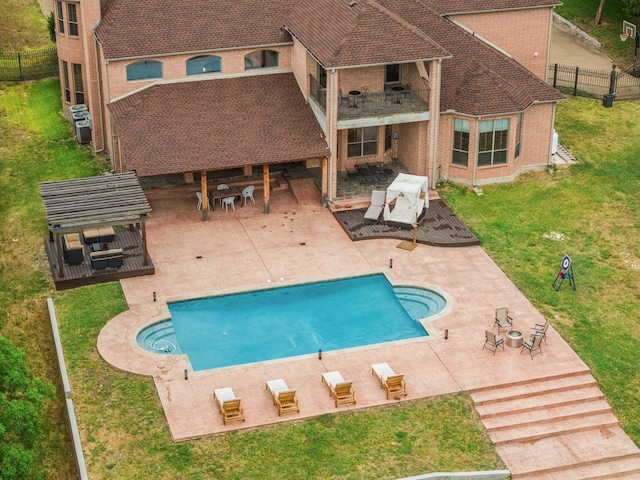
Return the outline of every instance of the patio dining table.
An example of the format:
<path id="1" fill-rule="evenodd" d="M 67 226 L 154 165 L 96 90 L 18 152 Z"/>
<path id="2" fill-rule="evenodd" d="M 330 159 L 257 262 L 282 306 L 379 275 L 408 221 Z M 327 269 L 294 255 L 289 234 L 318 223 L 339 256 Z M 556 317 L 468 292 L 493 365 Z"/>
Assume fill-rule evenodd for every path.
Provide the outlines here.
<path id="1" fill-rule="evenodd" d="M 219 190 L 213 189 L 209 191 L 211 199 L 211 209 L 214 211 L 215 207 L 216 200 L 222 199 L 228 197 L 238 197 L 239 200 L 241 200 L 242 192 L 241 188 L 232 186 L 228 189 Z"/>

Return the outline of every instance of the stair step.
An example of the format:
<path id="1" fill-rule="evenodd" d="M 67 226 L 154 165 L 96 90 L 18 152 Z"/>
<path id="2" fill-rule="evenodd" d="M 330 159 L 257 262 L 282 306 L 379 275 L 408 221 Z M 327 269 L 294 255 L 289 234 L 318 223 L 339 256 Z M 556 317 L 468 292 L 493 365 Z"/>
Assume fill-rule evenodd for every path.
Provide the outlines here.
<path id="1" fill-rule="evenodd" d="M 580 432 L 562 434 L 528 442 L 518 442 L 504 443 L 496 446 L 497 452 L 511 471 L 514 479 L 547 479 L 570 478 L 565 473 L 576 471 L 580 468 L 590 467 L 589 471 L 591 476 L 600 475 L 604 472 L 615 471 L 633 471 L 640 463 L 640 450 L 618 425 L 617 427 L 603 428 Z M 602 465 L 597 468 L 590 465 Z"/>
<path id="2" fill-rule="evenodd" d="M 604 458 L 592 462 L 578 463 L 549 469 L 545 469 L 532 472 L 512 474 L 512 479 L 517 480 L 541 480 L 562 478 L 562 480 L 604 480 L 614 478 L 631 478 L 635 479 L 640 478 L 640 453 Z"/>
<path id="3" fill-rule="evenodd" d="M 510 413 L 523 412 L 546 409 L 552 407 L 556 407 L 577 402 L 588 402 L 604 400 L 604 395 L 596 385 L 580 385 L 572 389 L 560 392 L 533 394 L 527 398 L 509 398 L 499 402 L 492 402 L 475 406 L 483 420 L 497 416 L 502 416 L 506 413 Z"/>
<path id="4" fill-rule="evenodd" d="M 610 406 L 605 400 L 600 400 L 589 402 L 572 402 L 568 404 L 557 406 L 553 406 L 543 409 L 538 409 L 527 411 L 506 412 L 501 416 L 495 416 L 488 418 L 482 418 L 483 423 L 490 434 L 496 431 L 514 429 L 522 430 L 531 426 L 573 419 L 578 419 L 595 415 L 609 413 L 613 412 Z"/>
<path id="5" fill-rule="evenodd" d="M 499 429 L 489 433 L 491 438 L 495 445 L 512 442 L 532 442 L 549 436 L 580 432 L 605 428 L 616 427 L 619 425 L 617 418 L 609 412 L 585 416 L 582 415 L 576 418 L 558 419 L 556 421 L 532 424 L 525 427 Z"/>
<path id="6" fill-rule="evenodd" d="M 565 391 L 584 386 L 597 386 L 597 382 L 588 371 L 580 371 L 572 374 L 540 378 L 542 379 L 532 380 L 474 390 L 470 392 L 476 406 L 517 399 L 528 398 L 536 394 L 547 394 Z"/>

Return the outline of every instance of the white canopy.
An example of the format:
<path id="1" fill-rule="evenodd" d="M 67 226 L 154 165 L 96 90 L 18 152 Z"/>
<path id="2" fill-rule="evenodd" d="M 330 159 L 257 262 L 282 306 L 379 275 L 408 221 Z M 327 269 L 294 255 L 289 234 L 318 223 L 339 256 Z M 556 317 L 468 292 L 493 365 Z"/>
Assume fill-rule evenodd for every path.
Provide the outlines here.
<path id="1" fill-rule="evenodd" d="M 413 206 L 417 205 L 421 192 L 428 192 L 428 178 L 424 176 L 419 176 L 403 173 L 399 173 L 387 189 L 386 200 L 387 204 L 400 195 L 404 195 L 410 202 Z M 428 195 L 424 196 L 425 205 L 428 209 Z"/>

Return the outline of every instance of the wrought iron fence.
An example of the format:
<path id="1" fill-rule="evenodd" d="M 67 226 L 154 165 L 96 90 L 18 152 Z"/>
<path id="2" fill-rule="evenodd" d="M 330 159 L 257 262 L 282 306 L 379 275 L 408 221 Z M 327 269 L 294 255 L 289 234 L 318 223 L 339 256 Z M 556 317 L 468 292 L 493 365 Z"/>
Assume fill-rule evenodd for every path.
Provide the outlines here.
<path id="1" fill-rule="evenodd" d="M 44 49 L 21 51 L 23 52 L 4 53 L 0 53 L 0 81 L 17 81 L 32 80 L 58 75 L 58 60 L 56 47 L 52 46 Z"/>
<path id="2" fill-rule="evenodd" d="M 621 71 L 614 69 L 610 71 L 589 69 L 577 67 L 554 64 L 549 66 L 549 84 L 566 94 L 595 98 L 602 98 L 612 92 L 617 100 L 627 100 L 640 98 L 640 78 L 635 75 L 636 70 Z"/>

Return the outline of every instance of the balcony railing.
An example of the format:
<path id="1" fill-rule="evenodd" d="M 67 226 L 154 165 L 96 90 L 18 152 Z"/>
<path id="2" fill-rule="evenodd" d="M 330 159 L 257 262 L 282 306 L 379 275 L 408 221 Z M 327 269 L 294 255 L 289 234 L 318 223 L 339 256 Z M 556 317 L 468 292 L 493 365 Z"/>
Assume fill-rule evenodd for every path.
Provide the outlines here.
<path id="1" fill-rule="evenodd" d="M 385 91 L 373 92 L 362 92 L 358 95 L 345 94 L 337 99 L 338 109 L 338 120 L 350 120 L 368 117 L 383 116 L 398 114 L 419 113 L 428 111 L 428 99 L 429 93 L 428 89 L 418 90 L 409 89 L 405 87 L 402 91 L 399 87 L 395 90 L 389 89 Z M 326 88 L 319 85 L 315 77 L 310 76 L 310 96 L 315 99 L 321 109 L 326 113 Z"/>

